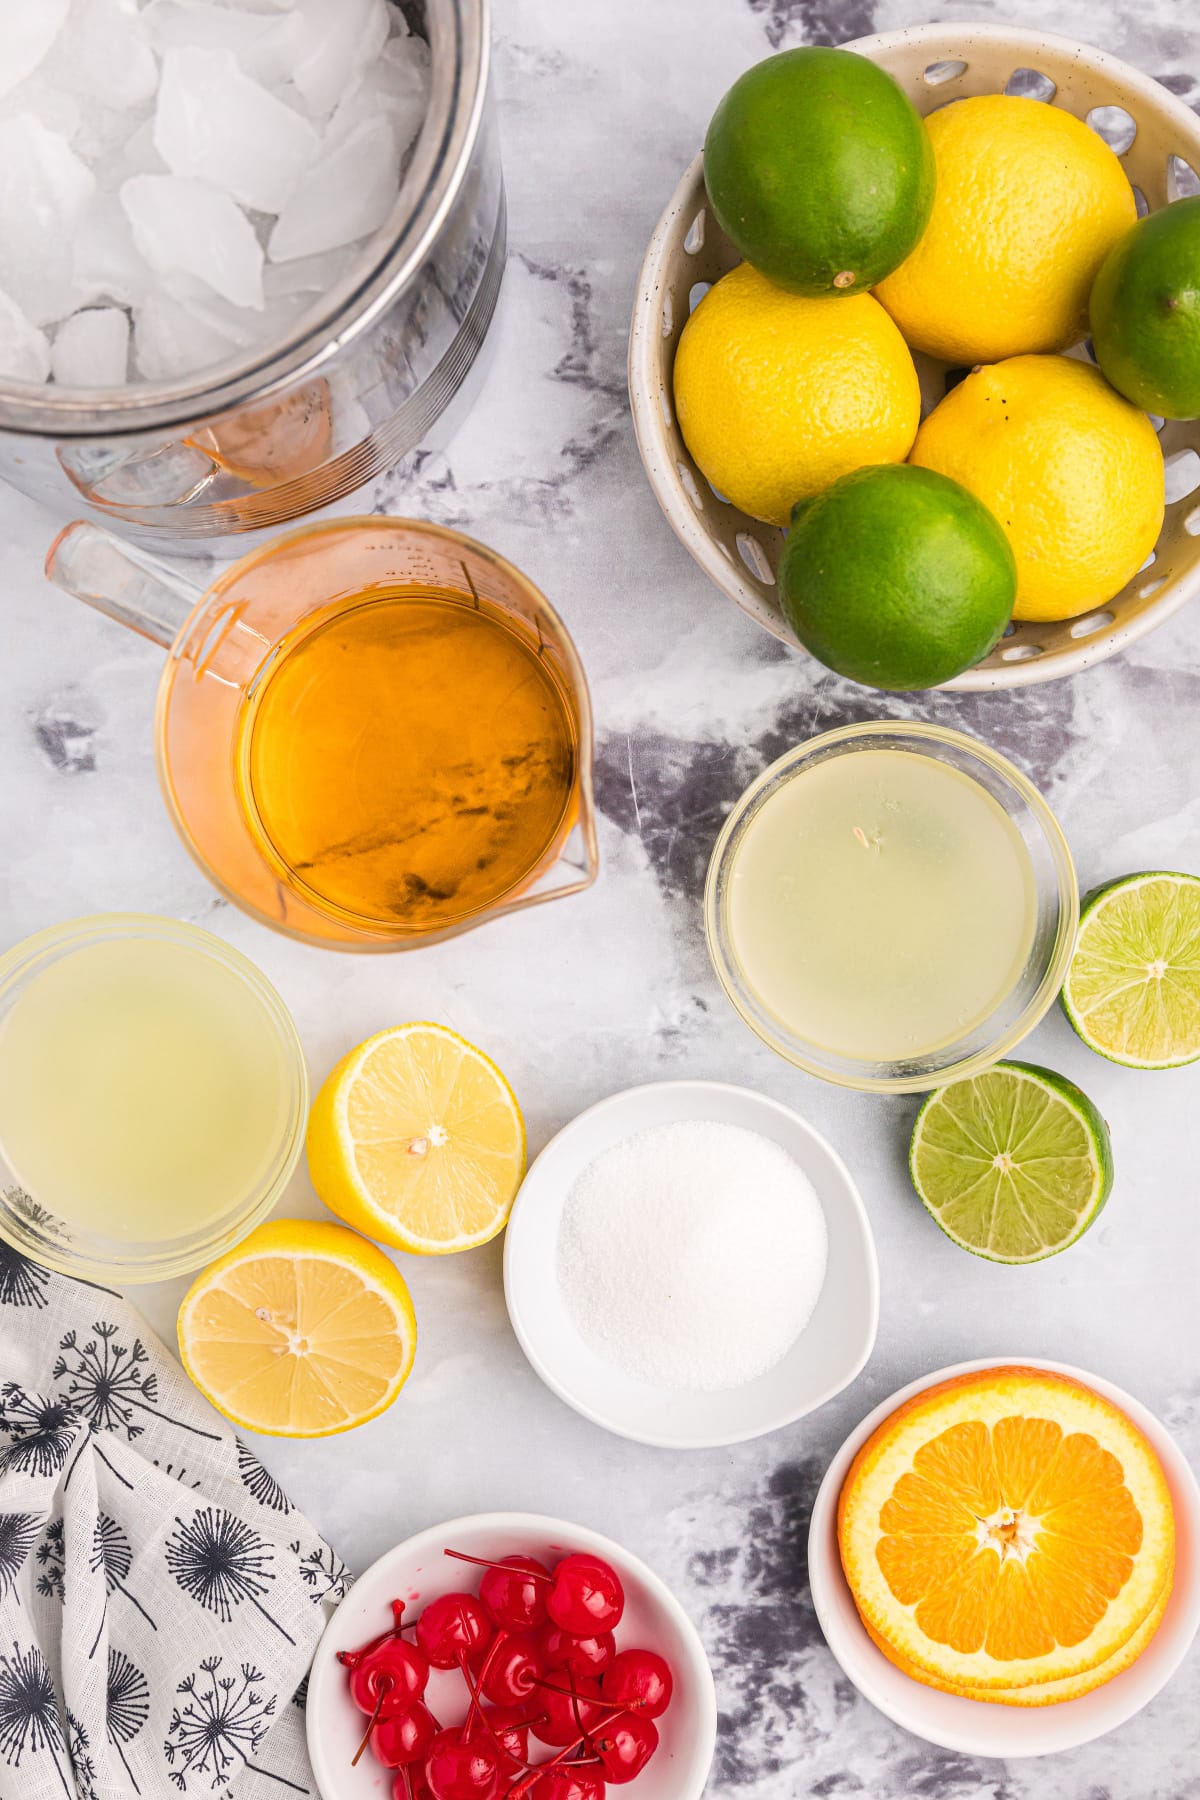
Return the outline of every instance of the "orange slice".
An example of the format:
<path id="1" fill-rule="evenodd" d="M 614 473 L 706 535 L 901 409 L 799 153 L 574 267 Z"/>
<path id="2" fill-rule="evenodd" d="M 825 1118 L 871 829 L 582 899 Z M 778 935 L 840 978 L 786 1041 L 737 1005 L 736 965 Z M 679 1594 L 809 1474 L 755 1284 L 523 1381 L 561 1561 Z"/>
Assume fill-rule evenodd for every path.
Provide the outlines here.
<path id="1" fill-rule="evenodd" d="M 957 1687 L 903 1660 L 868 1626 L 867 1631 L 878 1648 L 907 1675 L 925 1685 L 984 1703 L 1036 1708 L 1078 1698 L 1104 1685 L 1131 1667 L 1153 1639 L 1161 1623 L 1171 1596 L 1171 1582 L 1168 1578 L 1168 1583 L 1146 1619 L 1121 1649 L 1094 1669 L 1072 1677 L 1014 1688 L 979 1688 Z"/>
<path id="2" fill-rule="evenodd" d="M 1123 1412 L 1077 1381 L 1042 1370 L 1002 1366 L 939 1383 L 898 1408 L 860 1449 L 843 1486 L 839 1504 L 839 1542 L 845 1575 L 867 1628 L 893 1659 L 954 1692 L 983 1698 L 988 1692 L 1072 1681 L 1109 1663 L 1147 1622 L 1170 1583 L 1174 1559 L 1174 1519 L 1165 1477 L 1152 1447 Z"/>

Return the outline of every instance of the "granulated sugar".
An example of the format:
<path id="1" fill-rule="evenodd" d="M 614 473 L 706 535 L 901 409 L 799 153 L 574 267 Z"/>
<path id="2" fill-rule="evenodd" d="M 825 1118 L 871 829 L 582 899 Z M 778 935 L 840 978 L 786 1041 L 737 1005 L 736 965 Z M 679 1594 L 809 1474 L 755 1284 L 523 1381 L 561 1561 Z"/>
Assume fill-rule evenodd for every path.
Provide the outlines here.
<path id="1" fill-rule="evenodd" d="M 826 1269 L 827 1235 L 821 1204 L 810 1181 L 784 1149 L 748 1129 L 715 1122 L 680 1122 L 639 1132 L 598 1156 L 577 1179 L 565 1203 L 558 1244 L 558 1277 L 567 1307 L 580 1333 L 596 1352 L 628 1374 L 660 1388 L 714 1391 L 742 1386 L 775 1365 L 807 1325 L 819 1296 Z"/>

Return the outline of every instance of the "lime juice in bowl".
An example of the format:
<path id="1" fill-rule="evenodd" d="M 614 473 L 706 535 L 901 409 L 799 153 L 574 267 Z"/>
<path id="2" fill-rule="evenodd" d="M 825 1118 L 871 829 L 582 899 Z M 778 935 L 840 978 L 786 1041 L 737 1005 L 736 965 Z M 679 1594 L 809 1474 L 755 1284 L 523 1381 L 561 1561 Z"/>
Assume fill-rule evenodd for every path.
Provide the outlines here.
<path id="1" fill-rule="evenodd" d="M 129 913 L 74 920 L 34 935 L 0 958 L 0 1234 L 35 1260 L 70 1273 L 128 1282 L 156 1280 L 187 1271 L 225 1250 L 271 1209 L 293 1169 L 303 1144 L 308 1079 L 296 1030 L 279 996 L 249 960 L 207 931 L 169 919 Z"/>
<path id="2" fill-rule="evenodd" d="M 885 1091 L 922 1091 L 985 1066 L 1013 1047 L 1045 1013 L 1062 984 L 1078 921 L 1077 887 L 1068 845 L 1045 801 L 1012 764 L 972 738 L 931 725 L 878 722 L 829 732 L 785 754 L 735 804 L 712 854 L 705 896 L 706 932 L 714 967 L 731 1001 L 760 1037 L 798 1066 L 844 1086 Z"/>

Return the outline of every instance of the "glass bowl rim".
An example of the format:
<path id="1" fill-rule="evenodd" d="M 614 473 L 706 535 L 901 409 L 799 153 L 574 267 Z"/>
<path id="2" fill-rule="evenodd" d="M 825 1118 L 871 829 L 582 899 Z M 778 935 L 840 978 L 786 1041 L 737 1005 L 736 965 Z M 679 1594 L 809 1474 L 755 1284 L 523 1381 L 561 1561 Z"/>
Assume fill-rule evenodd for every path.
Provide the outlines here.
<path id="1" fill-rule="evenodd" d="M 308 1071 L 303 1047 L 291 1013 L 274 985 L 245 953 L 203 927 L 164 915 L 134 912 L 106 912 L 73 918 L 28 935 L 0 955 L 0 1003 L 40 960 L 57 951 L 71 953 L 93 943 L 125 938 L 150 938 L 187 945 L 214 958 L 253 993 L 276 1030 L 289 1071 L 288 1115 L 271 1169 L 243 1204 L 214 1223 L 210 1234 L 184 1245 L 176 1238 L 148 1259 L 131 1246 L 127 1254 L 97 1256 L 84 1249 L 75 1255 L 34 1232 L 0 1185 L 0 1238 L 39 1265 L 76 1279 L 101 1279 L 123 1286 L 169 1279 L 195 1271 L 234 1246 L 270 1213 L 293 1174 L 304 1145 L 309 1095 Z"/>
<path id="2" fill-rule="evenodd" d="M 835 1086 L 876 1093 L 925 1092 L 982 1072 L 1017 1046 L 1046 1014 L 1064 983 L 1075 943 L 1079 916 L 1078 882 L 1071 851 L 1059 821 L 1040 791 L 1014 763 L 983 741 L 965 732 L 923 721 L 879 720 L 837 726 L 791 747 L 764 769 L 735 801 L 714 844 L 708 863 L 703 898 L 704 932 L 710 961 L 724 994 L 746 1026 L 775 1053 L 794 1066 Z M 986 767 L 1020 797 L 1036 820 L 1053 862 L 1058 913 L 1053 948 L 1034 991 L 1015 1020 L 993 1042 L 932 1072 L 871 1075 L 862 1071 L 887 1064 L 862 1064 L 857 1071 L 851 1058 L 841 1058 L 835 1067 L 813 1046 L 757 1018 L 743 996 L 743 985 L 735 971 L 718 902 L 718 888 L 728 863 L 731 846 L 745 819 L 760 805 L 763 795 L 800 764 L 821 758 L 844 742 L 881 737 L 910 740 L 936 754 L 939 748 L 952 749 Z"/>

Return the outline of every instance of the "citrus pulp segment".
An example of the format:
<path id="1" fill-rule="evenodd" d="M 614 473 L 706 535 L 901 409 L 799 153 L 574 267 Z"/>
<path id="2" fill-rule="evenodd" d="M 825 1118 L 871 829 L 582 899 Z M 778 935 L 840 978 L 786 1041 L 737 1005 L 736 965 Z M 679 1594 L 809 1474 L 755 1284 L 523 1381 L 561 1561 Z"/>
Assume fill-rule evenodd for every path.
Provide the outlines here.
<path id="1" fill-rule="evenodd" d="M 525 1126 L 515 1095 L 494 1062 L 461 1036 L 437 1024 L 422 1022 L 398 1026 L 372 1037 L 343 1058 L 327 1078 L 314 1102 L 307 1134 L 308 1163 L 313 1184 L 324 1203 L 350 1225 L 372 1237 L 417 1254 L 443 1254 L 485 1244 L 504 1227 L 526 1168 Z"/>
<path id="2" fill-rule="evenodd" d="M 407 1286 L 384 1252 L 344 1227 L 323 1221 L 275 1220 L 261 1226 L 198 1276 L 183 1301 L 177 1321 L 183 1368 L 224 1417 L 246 1429 L 279 1436 L 320 1437 L 350 1429 L 378 1415 L 393 1402 L 411 1371 L 416 1345 L 416 1322 Z"/>
<path id="3" fill-rule="evenodd" d="M 935 1090 L 921 1106 L 910 1145 L 910 1174 L 917 1193 L 935 1221 L 952 1241 L 986 1259 L 1011 1264 L 1037 1261 L 1063 1250 L 1086 1231 L 1105 1203 L 1112 1186 L 1113 1172 L 1108 1130 L 1098 1110 L 1074 1084 L 1051 1071 L 1017 1063 L 998 1063 L 978 1076 Z"/>
<path id="4" fill-rule="evenodd" d="M 1072 1378 L 1036 1368 L 999 1367 L 952 1378 L 913 1397 L 887 1419 L 860 1450 L 841 1490 L 838 1520 L 839 1546 L 845 1576 L 865 1625 L 897 1660 L 972 1698 L 1082 1676 L 1114 1658 L 1147 1621 L 1171 1579 L 1175 1544 L 1173 1508 L 1161 1465 L 1145 1438 L 1117 1407 Z"/>
<path id="5" fill-rule="evenodd" d="M 1117 1064 L 1142 1069 L 1166 1069 L 1200 1059 L 1200 878 L 1180 873 L 1152 872 L 1126 877 L 1091 892 L 1083 902 L 1076 946 L 1062 994 L 1064 1008 L 1075 1031 L 1089 1047 Z"/>

